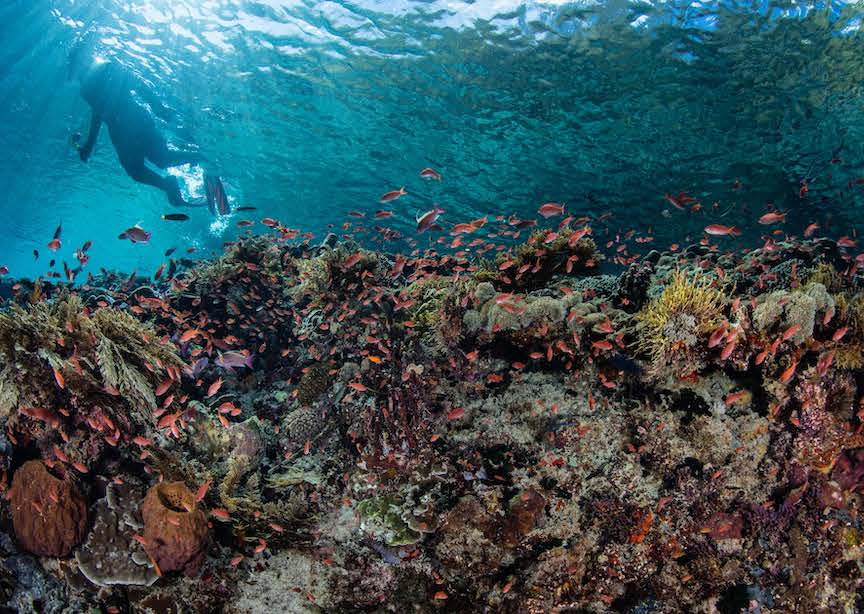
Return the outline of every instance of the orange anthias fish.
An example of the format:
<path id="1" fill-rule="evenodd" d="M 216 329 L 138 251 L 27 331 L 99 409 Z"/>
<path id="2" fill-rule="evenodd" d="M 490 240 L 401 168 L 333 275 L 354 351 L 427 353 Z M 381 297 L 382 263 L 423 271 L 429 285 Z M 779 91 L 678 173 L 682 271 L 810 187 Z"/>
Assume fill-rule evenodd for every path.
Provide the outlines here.
<path id="1" fill-rule="evenodd" d="M 688 204 L 697 202 L 697 199 L 689 195 L 685 192 L 681 192 L 676 196 L 667 192 L 664 196 L 665 200 L 671 204 L 676 208 L 680 210 L 684 210 Z"/>
<path id="2" fill-rule="evenodd" d="M 62 227 L 62 223 L 58 225 L 58 226 L 54 233 L 53 238 L 48 244 L 47 246 L 50 251 L 55 252 L 62 246 L 61 238 Z"/>
<path id="3" fill-rule="evenodd" d="M 440 173 L 429 167 L 425 167 L 420 171 L 419 176 L 424 179 L 441 181 L 442 177 Z"/>
<path id="4" fill-rule="evenodd" d="M 547 219 L 554 216 L 561 215 L 564 213 L 564 205 L 556 203 L 545 203 L 538 208 L 538 213 L 543 217 Z"/>
<path id="5" fill-rule="evenodd" d="M 429 229 L 436 224 L 439 215 L 445 211 L 436 205 L 433 209 L 416 218 L 417 225 L 416 232 L 421 233 Z"/>
<path id="6" fill-rule="evenodd" d="M 720 224 L 711 224 L 703 228 L 706 234 L 714 236 L 741 236 L 741 230 L 733 226 L 727 226 Z"/>
<path id="7" fill-rule="evenodd" d="M 758 223 L 764 225 L 769 225 L 774 224 L 780 222 L 785 222 L 786 212 L 773 211 L 775 212 L 770 212 L 763 215 L 758 219 Z"/>
<path id="8" fill-rule="evenodd" d="M 393 190 L 386 193 L 380 197 L 379 202 L 384 203 L 390 202 L 395 200 L 406 194 L 407 194 L 404 187 L 401 187 L 397 190 Z"/>

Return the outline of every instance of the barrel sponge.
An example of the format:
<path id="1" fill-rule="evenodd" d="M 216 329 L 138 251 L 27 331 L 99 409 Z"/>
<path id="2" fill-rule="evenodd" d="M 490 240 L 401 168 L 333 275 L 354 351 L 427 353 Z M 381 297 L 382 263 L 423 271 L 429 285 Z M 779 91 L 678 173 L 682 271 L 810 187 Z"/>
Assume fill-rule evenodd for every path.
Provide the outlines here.
<path id="1" fill-rule="evenodd" d="M 206 514 L 198 505 L 192 492 L 181 482 L 163 482 L 151 487 L 144 499 L 142 510 L 144 525 L 145 549 L 148 554 L 163 572 L 179 570 L 190 576 L 195 575 L 199 570 L 205 556 L 208 533 L 208 525 Z"/>
<path id="2" fill-rule="evenodd" d="M 9 493 L 14 531 L 18 541 L 24 549 L 36 555 L 50 557 L 65 557 L 85 536 L 88 522 L 87 503 L 73 480 L 55 477 L 41 460 L 32 460 L 25 463 L 15 472 Z"/>

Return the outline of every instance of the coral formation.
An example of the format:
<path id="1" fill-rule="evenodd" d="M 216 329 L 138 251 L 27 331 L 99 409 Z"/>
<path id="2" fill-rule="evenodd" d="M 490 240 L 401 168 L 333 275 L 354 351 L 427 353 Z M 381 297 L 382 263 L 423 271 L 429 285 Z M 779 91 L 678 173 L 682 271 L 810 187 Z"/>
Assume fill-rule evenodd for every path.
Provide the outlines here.
<path id="1" fill-rule="evenodd" d="M 860 599 L 864 487 L 864 401 L 859 370 L 864 337 L 862 278 L 826 242 L 779 241 L 743 256 L 704 243 L 640 256 L 625 244 L 607 261 L 582 223 L 536 233 L 516 248 L 476 238 L 460 252 L 440 254 L 433 247 L 410 255 L 373 252 L 332 236 L 318 247 L 276 222 L 271 237 L 242 237 L 218 259 L 183 264 L 178 274 L 148 285 L 106 271 L 84 289 L 27 284 L 0 318 L 0 363 L 6 423 L 0 446 L 0 484 L 14 476 L 6 511 L 17 533 L 22 509 L 31 523 L 78 500 L 76 539 L 61 540 L 66 558 L 38 560 L 19 553 L 0 531 L 0 599 L 10 606 L 69 601 L 77 611 L 210 612 L 296 611 L 601 612 L 854 611 Z M 79 485 L 93 503 L 88 527 L 84 497 L 71 493 L 54 501 L 50 487 L 34 493 L 24 478 L 34 465 L 56 482 Z M 515 243 L 518 219 L 498 221 Z M 468 235 L 489 221 L 482 219 L 463 227 Z"/>
<path id="2" fill-rule="evenodd" d="M 698 274 L 692 277 L 677 269 L 660 295 L 651 301 L 636 315 L 639 349 L 649 355 L 651 360 L 651 371 L 656 375 L 685 376 L 702 368 L 705 363 L 704 356 L 708 338 L 722 323 L 722 309 L 726 300 L 724 294 L 714 286 L 714 282 L 708 277 Z"/>
<path id="3" fill-rule="evenodd" d="M 75 553 L 75 558 L 81 573 L 88 581 L 99 587 L 124 586 L 151 586 L 159 577 L 154 565 L 135 536 L 140 536 L 145 528 L 138 509 L 144 492 L 139 486 L 128 483 L 119 484 L 109 481 L 104 486 L 106 494 L 95 504 L 93 525 L 84 543 Z"/>
<path id="4" fill-rule="evenodd" d="M 32 460 L 25 463 L 15 472 L 9 494 L 13 525 L 16 537 L 24 549 L 37 555 L 51 557 L 65 557 L 84 537 L 88 523 L 87 504 L 78 487 L 70 477 L 63 478 L 53 474 L 42 461 Z"/>
<path id="5" fill-rule="evenodd" d="M 153 422 L 151 411 L 158 404 L 154 390 L 170 372 L 179 373 L 181 363 L 173 346 L 162 341 L 154 330 L 128 312 L 110 308 L 99 308 L 93 311 L 85 307 L 77 295 L 65 295 L 52 302 L 41 302 L 24 309 L 14 304 L 9 312 L 0 314 L 0 415 L 7 415 L 17 407 L 54 407 L 65 396 L 67 406 L 85 408 L 97 405 L 109 411 L 111 419 L 94 422 L 94 430 L 102 431 L 109 436 L 119 437 L 117 429 L 133 432 Z M 53 412 L 42 419 L 55 429 L 63 420 Z"/>

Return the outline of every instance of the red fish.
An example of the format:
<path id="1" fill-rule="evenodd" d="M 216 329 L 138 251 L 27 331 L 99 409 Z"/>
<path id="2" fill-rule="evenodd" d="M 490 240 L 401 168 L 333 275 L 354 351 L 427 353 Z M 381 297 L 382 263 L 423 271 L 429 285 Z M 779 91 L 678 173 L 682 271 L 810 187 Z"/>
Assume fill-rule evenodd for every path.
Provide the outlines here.
<path id="1" fill-rule="evenodd" d="M 800 325 L 792 325 L 784 331 L 782 335 L 782 340 L 785 341 L 789 340 L 793 336 L 800 330 Z"/>
<path id="2" fill-rule="evenodd" d="M 455 408 L 448 412 L 447 417 L 448 420 L 455 420 L 463 417 L 465 412 L 464 408 Z"/>
<path id="3" fill-rule="evenodd" d="M 797 366 L 797 362 L 793 362 L 787 369 L 783 371 L 780 377 L 780 383 L 786 383 L 794 376 Z"/>
<path id="4" fill-rule="evenodd" d="M 419 174 L 420 177 L 429 180 L 434 180 L 441 181 L 442 177 L 440 173 L 431 168 L 427 167 L 421 170 Z"/>
<path id="5" fill-rule="evenodd" d="M 206 397 L 208 398 L 214 396 L 218 392 L 222 385 L 224 380 L 220 377 L 209 386 Z"/>
<path id="6" fill-rule="evenodd" d="M 203 500 L 211 484 L 211 480 L 207 480 L 200 486 L 196 493 L 195 497 L 195 501 L 199 502 Z"/>
<path id="7" fill-rule="evenodd" d="M 395 200 L 406 194 L 407 194 L 403 186 L 397 190 L 389 191 L 380 197 L 379 202 L 384 203 L 390 202 Z"/>
<path id="8" fill-rule="evenodd" d="M 582 228 L 573 232 L 568 239 L 568 246 L 572 247 L 582 238 L 587 234 L 591 234 L 591 228 L 587 225 Z"/>
<path id="9" fill-rule="evenodd" d="M 833 349 L 819 356 L 816 367 L 817 374 L 821 377 L 824 377 L 827 373 L 830 366 L 833 361 L 835 353 Z"/>
<path id="10" fill-rule="evenodd" d="M 736 347 L 737 341 L 738 340 L 734 340 L 727 343 L 724 347 L 720 354 L 720 358 L 724 360 L 728 358 L 734 351 Z"/>
<path id="11" fill-rule="evenodd" d="M 804 231 L 804 237 L 808 237 L 812 236 L 819 227 L 819 224 L 814 222 L 814 223 L 809 224 Z"/>
<path id="12" fill-rule="evenodd" d="M 421 233 L 433 227 L 436 223 L 440 214 L 445 211 L 436 205 L 433 209 L 416 218 L 417 225 L 416 232 Z"/>
<path id="13" fill-rule="evenodd" d="M 697 199 L 689 195 L 685 192 L 680 192 L 676 197 L 668 192 L 664 194 L 664 198 L 675 207 L 680 210 L 684 210 L 688 204 L 697 202 Z"/>
<path id="14" fill-rule="evenodd" d="M 57 384 L 61 389 L 65 389 L 65 380 L 62 374 L 59 369 L 53 367 L 53 373 Z"/>
<path id="15" fill-rule="evenodd" d="M 545 203 L 538 208 L 538 213 L 543 217 L 547 219 L 554 216 L 561 215 L 564 213 L 564 205 L 556 203 Z"/>
<path id="16" fill-rule="evenodd" d="M 709 339 L 708 343 L 708 347 L 711 348 L 718 346 L 726 335 L 727 329 L 725 324 L 713 332 Z"/>
<path id="17" fill-rule="evenodd" d="M 763 215 L 758 219 L 758 223 L 764 225 L 769 225 L 774 224 L 780 222 L 785 222 L 786 212 L 773 211 L 775 212 L 770 212 Z"/>
<path id="18" fill-rule="evenodd" d="M 58 226 L 54 233 L 53 238 L 48 244 L 47 246 L 50 251 L 55 252 L 59 249 L 62 245 L 61 239 L 62 223 L 58 225 Z"/>
<path id="19" fill-rule="evenodd" d="M 835 332 L 832 336 L 832 341 L 839 341 L 845 336 L 849 329 L 849 326 L 843 326 Z"/>
<path id="20" fill-rule="evenodd" d="M 747 396 L 748 392 L 747 390 L 741 390 L 736 392 L 728 394 L 725 399 L 725 403 L 728 407 L 735 404 L 746 396 Z"/>
<path id="21" fill-rule="evenodd" d="M 740 236 L 742 231 L 733 226 L 727 226 L 720 224 L 710 224 L 704 228 L 705 233 L 714 236 Z"/>
<path id="22" fill-rule="evenodd" d="M 179 339 L 181 343 L 185 343 L 198 336 L 201 335 L 201 331 L 198 329 L 191 329 L 184 332 Z"/>

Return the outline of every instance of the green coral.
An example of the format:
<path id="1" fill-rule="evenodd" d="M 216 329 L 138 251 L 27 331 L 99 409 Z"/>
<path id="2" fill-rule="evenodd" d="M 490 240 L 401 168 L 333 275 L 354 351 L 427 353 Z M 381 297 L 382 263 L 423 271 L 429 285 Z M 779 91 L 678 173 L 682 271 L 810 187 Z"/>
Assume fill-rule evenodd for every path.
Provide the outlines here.
<path id="1" fill-rule="evenodd" d="M 383 495 L 359 502 L 357 508 L 361 523 L 361 528 L 390 546 L 410 545 L 420 540 L 422 533 L 418 530 L 412 529 L 405 517 L 405 501 L 393 495 Z"/>
<path id="2" fill-rule="evenodd" d="M 804 286 L 812 284 L 820 284 L 826 288 L 829 292 L 834 293 L 840 292 L 844 286 L 843 276 L 838 272 L 834 266 L 826 263 L 818 263 L 813 269 Z"/>
<path id="3" fill-rule="evenodd" d="M 92 313 L 85 309 L 80 298 L 74 295 L 64 295 L 51 302 L 43 302 L 24 308 L 14 305 L 0 316 L 0 415 L 7 415 L 18 406 L 38 406 L 52 408 L 58 404 L 54 370 L 63 378 L 66 392 L 74 398 L 76 407 L 100 404 L 105 407 L 115 407 L 120 403 L 125 404 L 139 424 L 152 423 L 152 409 L 157 405 L 154 389 L 166 376 L 166 368 L 180 368 L 182 364 L 173 345 L 161 341 L 151 326 L 140 321 L 127 312 L 111 308 L 99 309 Z M 110 394 L 111 388 L 120 393 L 117 399 Z"/>

